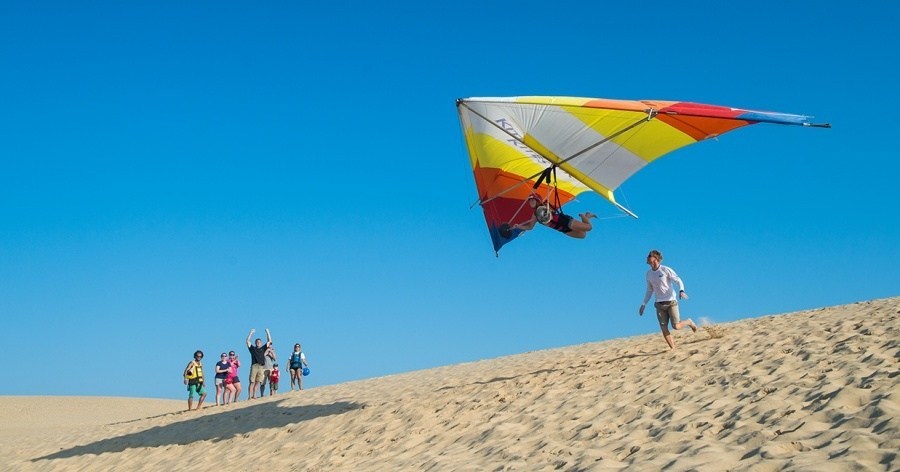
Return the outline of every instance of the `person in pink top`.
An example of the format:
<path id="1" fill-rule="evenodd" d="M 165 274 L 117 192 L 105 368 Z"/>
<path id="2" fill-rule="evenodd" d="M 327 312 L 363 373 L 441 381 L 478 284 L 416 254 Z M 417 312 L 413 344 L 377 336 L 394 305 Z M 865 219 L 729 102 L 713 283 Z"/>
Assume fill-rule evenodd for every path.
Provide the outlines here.
<path id="1" fill-rule="evenodd" d="M 225 403 L 237 402 L 239 398 L 242 389 L 241 388 L 240 380 L 238 374 L 238 369 L 240 366 L 240 361 L 234 351 L 229 351 L 229 358 L 230 370 L 228 373 L 225 382 L 227 391 L 226 396 L 229 396 L 230 400 Z"/>

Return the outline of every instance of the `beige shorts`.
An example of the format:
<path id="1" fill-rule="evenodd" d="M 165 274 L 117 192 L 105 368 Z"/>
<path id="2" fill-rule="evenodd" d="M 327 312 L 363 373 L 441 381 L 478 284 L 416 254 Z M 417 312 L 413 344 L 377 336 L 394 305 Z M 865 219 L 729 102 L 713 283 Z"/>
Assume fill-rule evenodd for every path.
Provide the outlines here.
<path id="1" fill-rule="evenodd" d="M 654 304 L 657 314 L 657 316 L 660 326 L 666 326 L 670 321 L 673 329 L 677 323 L 680 323 L 680 315 L 677 301 L 665 301 L 663 302 L 655 302 Z"/>
<path id="2" fill-rule="evenodd" d="M 249 382 L 264 382 L 266 378 L 265 377 L 265 366 L 258 364 L 252 364 L 251 366 L 250 377 Z"/>

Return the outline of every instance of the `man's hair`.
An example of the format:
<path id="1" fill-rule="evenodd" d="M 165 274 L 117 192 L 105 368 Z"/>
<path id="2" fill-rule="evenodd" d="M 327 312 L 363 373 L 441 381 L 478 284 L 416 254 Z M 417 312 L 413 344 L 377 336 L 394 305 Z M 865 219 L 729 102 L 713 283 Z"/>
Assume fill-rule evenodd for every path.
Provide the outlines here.
<path id="1" fill-rule="evenodd" d="M 654 249 L 649 252 L 648 257 L 652 257 L 650 256 L 656 257 L 659 262 L 662 262 L 663 258 L 663 256 L 661 252 L 657 250 Z"/>

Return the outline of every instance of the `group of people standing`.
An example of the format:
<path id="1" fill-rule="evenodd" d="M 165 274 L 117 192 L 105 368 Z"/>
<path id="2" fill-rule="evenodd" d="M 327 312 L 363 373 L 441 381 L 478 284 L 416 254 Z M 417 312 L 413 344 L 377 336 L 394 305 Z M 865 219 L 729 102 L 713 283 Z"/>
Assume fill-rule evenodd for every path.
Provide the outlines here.
<path id="1" fill-rule="evenodd" d="M 645 308 L 651 297 L 655 297 L 654 305 L 662 334 L 670 349 L 675 349 L 674 338 L 668 328 L 679 330 L 686 326 L 696 333 L 698 326 L 690 319 L 681 322 L 677 299 L 688 299 L 683 281 L 672 268 L 662 265 L 663 255 L 657 250 L 650 250 L 645 261 L 650 267 L 646 274 L 646 289 L 644 299 L 639 309 L 639 315 L 643 315 Z M 270 396 L 277 393 L 280 375 L 270 331 L 266 329 L 266 344 L 259 337 L 251 344 L 255 329 L 251 329 L 246 341 L 252 359 L 247 400 L 263 396 L 268 383 Z M 223 353 L 215 368 L 216 405 L 223 405 L 238 401 L 241 391 L 238 369 L 241 365 L 234 351 L 230 351 L 227 356 Z M 192 409 L 193 397 L 199 396 L 197 410 L 201 407 L 206 395 L 202 366 L 203 351 L 198 350 L 184 372 L 184 381 L 188 391 L 188 410 Z M 308 364 L 300 344 L 296 343 L 288 361 L 292 392 L 296 381 L 298 391 L 302 389 L 302 376 L 308 373 Z M 586 225 L 593 215 L 587 214 L 581 217 Z M 518 227 L 514 229 L 531 229 Z M 680 289 L 675 291 L 676 284 Z"/>
<path id="2" fill-rule="evenodd" d="M 266 385 L 269 385 L 269 395 L 277 394 L 280 378 L 280 371 L 270 331 L 266 329 L 266 341 L 264 345 L 259 337 L 252 343 L 250 341 L 256 329 L 251 329 L 246 340 L 251 359 L 250 373 L 248 381 L 247 400 L 264 397 Z M 220 360 L 215 366 L 216 406 L 237 402 L 242 390 L 238 370 L 241 365 L 238 355 L 233 351 L 220 354 Z M 188 410 L 192 410 L 194 396 L 199 398 L 196 409 L 200 409 L 206 397 L 205 381 L 202 362 L 203 352 L 199 350 L 194 353 L 194 358 L 184 370 L 184 381 L 188 391 Z M 289 359 L 290 388 L 293 392 L 295 383 L 298 391 L 302 389 L 302 376 L 309 372 L 307 361 L 300 344 L 296 343 Z"/>

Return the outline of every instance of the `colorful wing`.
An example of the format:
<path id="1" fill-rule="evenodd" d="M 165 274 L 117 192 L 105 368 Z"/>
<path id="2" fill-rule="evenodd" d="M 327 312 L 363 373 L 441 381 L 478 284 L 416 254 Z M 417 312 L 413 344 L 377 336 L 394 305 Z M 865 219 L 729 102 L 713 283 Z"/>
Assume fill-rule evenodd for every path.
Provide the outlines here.
<path id="1" fill-rule="evenodd" d="M 559 97 L 506 97 L 502 98 L 471 98 L 458 100 L 457 105 L 481 203 L 495 251 L 519 235 L 518 231 L 507 231 L 504 226 L 527 220 L 531 215 L 523 210 L 525 199 L 533 192 L 547 196 L 551 190 L 546 182 L 533 189 L 544 169 L 555 166 L 560 205 L 564 204 L 585 190 L 593 190 L 627 213 L 635 216 L 616 202 L 613 192 L 628 178 L 654 160 L 676 149 L 747 125 L 761 122 L 824 127 L 829 125 L 811 123 L 808 116 L 745 110 L 719 106 L 669 101 L 638 101 Z"/>

